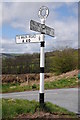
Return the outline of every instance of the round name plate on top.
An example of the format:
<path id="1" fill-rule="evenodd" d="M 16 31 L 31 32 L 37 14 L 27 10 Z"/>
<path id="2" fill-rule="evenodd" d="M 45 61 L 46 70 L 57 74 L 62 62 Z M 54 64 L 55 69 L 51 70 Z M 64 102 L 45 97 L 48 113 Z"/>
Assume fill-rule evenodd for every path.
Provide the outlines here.
<path id="1" fill-rule="evenodd" d="M 44 6 L 42 6 L 39 10 L 38 15 L 40 19 L 46 19 L 47 18 L 49 14 L 49 10 L 48 7 Z"/>

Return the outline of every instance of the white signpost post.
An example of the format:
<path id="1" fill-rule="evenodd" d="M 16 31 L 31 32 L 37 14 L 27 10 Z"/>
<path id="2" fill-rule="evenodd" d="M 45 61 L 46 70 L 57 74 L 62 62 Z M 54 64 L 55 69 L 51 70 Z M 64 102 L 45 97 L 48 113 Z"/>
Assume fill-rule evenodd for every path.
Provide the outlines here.
<path id="1" fill-rule="evenodd" d="M 30 23 L 30 30 L 36 31 L 41 33 L 42 34 L 27 35 L 17 35 L 16 38 L 16 42 L 17 44 L 30 43 L 40 43 L 41 44 L 40 55 L 40 85 L 39 100 L 40 104 L 44 104 L 44 61 L 45 57 L 44 54 L 45 40 L 44 41 L 45 34 L 50 36 L 54 37 L 54 29 L 49 27 L 45 25 L 45 21 L 49 14 L 49 9 L 47 7 L 43 6 L 39 9 L 39 13 L 38 16 L 40 17 L 41 23 L 39 23 L 35 21 L 31 20 Z"/>

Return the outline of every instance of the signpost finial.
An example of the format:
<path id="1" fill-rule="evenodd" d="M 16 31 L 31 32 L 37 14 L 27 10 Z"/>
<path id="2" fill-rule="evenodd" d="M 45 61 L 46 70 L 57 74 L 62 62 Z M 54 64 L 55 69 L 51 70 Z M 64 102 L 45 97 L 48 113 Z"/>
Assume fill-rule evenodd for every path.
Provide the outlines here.
<path id="1" fill-rule="evenodd" d="M 42 19 L 46 19 L 47 18 L 49 14 L 49 10 L 48 7 L 44 6 L 43 6 L 41 7 L 40 8 L 38 14 L 39 18 Z"/>

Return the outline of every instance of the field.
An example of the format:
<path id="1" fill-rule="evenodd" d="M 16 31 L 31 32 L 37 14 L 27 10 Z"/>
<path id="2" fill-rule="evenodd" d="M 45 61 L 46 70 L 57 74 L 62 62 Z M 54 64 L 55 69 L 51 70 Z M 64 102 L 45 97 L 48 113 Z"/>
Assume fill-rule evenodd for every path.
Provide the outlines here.
<path id="1" fill-rule="evenodd" d="M 0 83 L 0 92 L 4 93 L 15 92 L 19 92 L 31 90 L 39 90 L 40 84 L 40 78 L 39 71 L 40 73 L 39 58 L 39 54 L 35 54 L 36 53 L 32 54 L 14 55 L 9 55 L 3 54 L 2 61 L 2 86 Z M 62 51 L 57 51 L 53 52 L 45 53 L 45 77 L 44 86 L 45 90 L 49 89 L 53 89 L 68 88 L 78 87 L 78 66 L 79 68 L 78 63 L 78 51 L 73 49 L 66 49 Z M 15 99 L 2 99 L 2 113 L 3 119 L 16 118 L 20 119 L 21 118 L 43 118 L 41 119 L 46 118 L 77 118 L 77 117 L 74 113 L 70 112 L 65 109 L 51 103 L 47 102 L 43 105 L 45 106 L 40 106 L 39 103 L 33 100 L 33 101 Z M 2 87 L 2 91 L 1 89 Z"/>
<path id="2" fill-rule="evenodd" d="M 13 118 L 19 118 L 17 119 L 26 118 L 26 119 L 29 118 L 27 119 L 34 118 L 38 118 L 36 119 L 41 118 L 77 118 L 76 114 L 73 113 L 68 111 L 68 110 L 65 109 L 53 104 L 49 102 L 46 102 L 44 105 L 40 106 L 39 103 L 33 100 L 33 101 L 24 100 L 20 100 L 16 99 L 17 100 L 11 99 L 2 99 L 2 115 L 3 119 L 9 120 L 10 117 L 10 119 Z"/>
<path id="3" fill-rule="evenodd" d="M 16 54 L 4 54 L 3 52 L 2 57 L 2 92 L 14 92 L 18 91 L 35 90 L 39 90 L 40 77 L 39 72 L 40 74 L 40 56 L 38 53 L 28 54 L 20 54 L 22 55 Z M 51 89 L 69 87 L 77 87 L 78 85 L 78 67 L 79 69 L 78 62 L 78 50 L 73 49 L 69 48 L 66 48 L 61 51 L 54 51 L 45 53 L 45 89 Z"/>
<path id="4" fill-rule="evenodd" d="M 77 76 L 78 72 L 77 70 L 73 70 L 75 71 L 68 72 L 64 74 L 58 75 L 56 76 L 52 74 L 46 74 L 45 77 L 45 83 L 44 85 L 45 89 L 54 89 L 59 88 L 57 89 L 62 88 L 67 88 L 78 87 L 78 80 Z M 2 87 L 2 91 L 3 93 L 10 92 L 19 92 L 29 90 L 39 90 L 39 84 L 40 86 L 39 81 L 40 83 L 39 79 L 39 75 L 35 75 L 37 76 L 34 75 L 36 74 L 32 75 L 29 77 L 29 81 L 25 81 L 24 78 L 26 77 L 23 77 L 22 82 L 15 82 L 15 79 L 12 80 L 13 77 L 14 79 L 14 74 L 12 78 L 11 76 L 13 75 L 9 76 L 8 74 L 6 81 L 3 79 L 4 83 L 3 81 Z M 17 76 L 19 77 L 19 80 L 21 80 L 20 76 L 24 76 L 22 75 Z M 9 78 L 10 76 L 11 80 L 10 82 Z M 6 76 L 5 74 L 5 77 L 3 76 L 4 79 Z M 31 81 L 30 79 L 31 77 Z M 9 83 L 8 81 L 9 79 Z"/>

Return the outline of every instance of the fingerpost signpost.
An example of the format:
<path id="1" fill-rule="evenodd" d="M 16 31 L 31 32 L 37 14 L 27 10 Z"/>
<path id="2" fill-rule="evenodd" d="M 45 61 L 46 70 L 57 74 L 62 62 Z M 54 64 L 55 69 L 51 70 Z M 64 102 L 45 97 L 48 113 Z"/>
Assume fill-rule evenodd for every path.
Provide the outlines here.
<path id="1" fill-rule="evenodd" d="M 45 57 L 44 53 L 45 41 L 45 35 L 50 35 L 48 36 L 54 37 L 54 29 L 49 27 L 45 25 L 46 18 L 47 18 L 49 14 L 49 10 L 46 6 L 42 6 L 39 10 L 38 15 L 41 21 L 41 23 L 39 23 L 33 20 L 30 21 L 30 30 L 36 31 L 40 33 L 39 34 L 27 35 L 28 34 L 24 35 L 16 35 L 16 43 L 18 44 L 33 43 L 40 43 L 40 85 L 39 98 L 39 102 L 40 104 L 44 104 L 44 61 Z"/>

